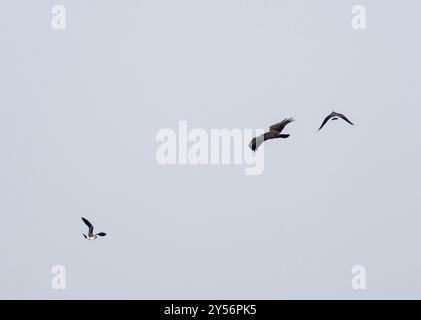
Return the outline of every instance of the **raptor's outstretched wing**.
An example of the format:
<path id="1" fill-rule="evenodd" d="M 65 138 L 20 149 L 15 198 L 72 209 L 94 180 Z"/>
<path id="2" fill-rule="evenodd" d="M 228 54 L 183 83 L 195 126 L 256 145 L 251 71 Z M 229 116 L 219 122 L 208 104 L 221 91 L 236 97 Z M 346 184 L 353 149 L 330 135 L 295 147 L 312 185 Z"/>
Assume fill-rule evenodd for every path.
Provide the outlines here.
<path id="1" fill-rule="evenodd" d="M 280 132 L 284 129 L 286 125 L 296 120 L 292 119 L 294 118 L 287 118 L 278 123 L 274 124 L 269 127 L 270 131 L 275 131 Z"/>

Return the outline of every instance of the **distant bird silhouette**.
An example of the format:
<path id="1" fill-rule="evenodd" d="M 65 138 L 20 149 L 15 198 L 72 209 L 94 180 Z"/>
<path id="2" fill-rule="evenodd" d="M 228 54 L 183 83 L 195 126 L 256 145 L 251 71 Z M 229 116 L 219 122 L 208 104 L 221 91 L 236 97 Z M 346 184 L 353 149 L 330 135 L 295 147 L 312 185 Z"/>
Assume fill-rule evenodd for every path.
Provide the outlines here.
<path id="1" fill-rule="evenodd" d="M 88 235 L 83 234 L 84 238 L 90 240 L 94 240 L 99 236 L 103 237 L 106 236 L 106 233 L 102 232 L 95 234 L 93 232 L 94 227 L 93 226 L 88 220 L 82 217 L 83 222 L 87 225 L 89 229 L 88 234 Z"/>
<path id="2" fill-rule="evenodd" d="M 326 117 L 323 122 L 319 129 L 319 131 L 323 128 L 326 123 L 331 119 L 334 120 L 338 120 L 338 118 L 341 118 L 347 122 L 352 125 L 354 125 L 351 121 L 346 118 L 343 114 L 338 113 L 334 111 Z"/>
<path id="3" fill-rule="evenodd" d="M 269 131 L 257 137 L 253 138 L 249 144 L 249 147 L 254 151 L 256 151 L 263 142 L 267 140 L 279 138 L 287 138 L 291 135 L 287 134 L 281 134 L 280 132 L 284 129 L 286 125 L 294 121 L 296 121 L 292 118 L 287 118 L 280 122 L 273 125 L 269 127 Z"/>

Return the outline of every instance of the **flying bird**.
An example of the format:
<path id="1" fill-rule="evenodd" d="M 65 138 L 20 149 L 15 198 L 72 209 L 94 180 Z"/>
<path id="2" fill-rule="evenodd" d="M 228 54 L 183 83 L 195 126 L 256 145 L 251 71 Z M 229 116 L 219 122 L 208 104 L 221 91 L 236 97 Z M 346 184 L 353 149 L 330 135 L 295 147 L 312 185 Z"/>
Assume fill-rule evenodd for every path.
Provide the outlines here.
<path id="1" fill-rule="evenodd" d="M 319 131 L 323 128 L 326 123 L 331 119 L 332 120 L 339 120 L 337 119 L 341 118 L 347 122 L 352 125 L 354 125 L 351 121 L 346 118 L 343 114 L 333 111 L 333 112 L 326 117 L 323 122 L 319 129 Z"/>
<path id="2" fill-rule="evenodd" d="M 87 225 L 89 229 L 88 234 L 88 235 L 83 234 L 84 238 L 90 240 L 94 240 L 98 237 L 97 236 L 103 237 L 106 236 L 106 233 L 102 232 L 95 234 L 93 232 L 94 228 L 92 224 L 86 219 L 82 217 L 83 222 Z"/>
<path id="3" fill-rule="evenodd" d="M 280 122 L 273 125 L 269 127 L 269 131 L 257 137 L 254 137 L 249 144 L 249 147 L 254 151 L 256 151 L 263 142 L 267 140 L 279 138 L 287 138 L 291 135 L 287 134 L 281 134 L 282 130 L 284 129 L 286 125 L 294 121 L 296 121 L 292 118 L 287 118 Z"/>

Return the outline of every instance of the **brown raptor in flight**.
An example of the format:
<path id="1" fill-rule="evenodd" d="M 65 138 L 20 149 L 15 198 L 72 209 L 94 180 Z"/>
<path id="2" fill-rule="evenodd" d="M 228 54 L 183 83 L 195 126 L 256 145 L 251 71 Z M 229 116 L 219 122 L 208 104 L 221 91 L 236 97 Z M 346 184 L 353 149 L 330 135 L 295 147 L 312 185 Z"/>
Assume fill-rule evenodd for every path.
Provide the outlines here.
<path id="1" fill-rule="evenodd" d="M 261 144 L 265 141 L 267 140 L 279 138 L 287 138 L 291 135 L 287 134 L 281 134 L 282 130 L 284 129 L 286 125 L 294 121 L 294 119 L 292 118 L 287 118 L 282 121 L 271 126 L 270 125 L 269 131 L 257 137 L 253 138 L 249 144 L 249 147 L 254 151 L 256 151 Z"/>

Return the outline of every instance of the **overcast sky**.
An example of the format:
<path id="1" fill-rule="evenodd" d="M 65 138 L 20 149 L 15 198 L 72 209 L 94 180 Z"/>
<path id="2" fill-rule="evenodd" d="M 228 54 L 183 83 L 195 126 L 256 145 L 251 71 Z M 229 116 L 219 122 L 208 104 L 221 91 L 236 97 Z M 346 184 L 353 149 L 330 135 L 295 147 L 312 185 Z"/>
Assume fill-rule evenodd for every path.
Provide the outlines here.
<path id="1" fill-rule="evenodd" d="M 414 1 L 358 1 L 178 0 L 142 1 L 80 0 L 42 1 L 4 0 L 0 2 L 0 216 L 0 298 L 75 299 L 166 299 L 421 298 L 420 105 L 421 3 Z M 286 128 L 291 138 L 265 143 L 263 175 L 246 176 L 242 165 L 160 165 L 156 160 L 156 134 L 162 127 L 177 130 L 179 121 L 187 121 L 190 128 L 262 129 L 289 116 L 297 119 Z M 351 8 L 358 3 L 367 7 L 367 30 L 353 30 Z M 67 15 L 65 32 L 51 29 L 51 7 L 64 4 Z M 353 291 L 351 267 L 363 264 L 367 273 L 367 290 Z M 66 290 L 53 290 L 51 268 L 57 264 L 66 267 Z M 80 217 L 84 216 L 108 236 L 92 242 L 83 239 L 86 228 Z M 322 131 L 316 132 L 325 116 L 333 110 L 344 113 L 356 126 L 351 126 L 341 120 L 328 123 Z"/>

